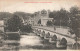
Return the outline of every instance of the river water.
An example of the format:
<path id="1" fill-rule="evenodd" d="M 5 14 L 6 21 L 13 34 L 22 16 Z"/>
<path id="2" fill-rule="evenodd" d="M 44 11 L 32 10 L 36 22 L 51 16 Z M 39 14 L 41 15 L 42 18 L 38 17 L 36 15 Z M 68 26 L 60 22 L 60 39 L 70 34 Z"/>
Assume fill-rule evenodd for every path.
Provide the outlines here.
<path id="1" fill-rule="evenodd" d="M 20 49 L 54 49 L 52 48 L 52 44 L 48 43 L 48 41 L 45 40 L 46 40 L 40 37 L 41 37 L 36 35 L 36 34 L 33 33 L 29 33 L 28 35 L 21 35 L 21 39 L 20 39 Z M 53 46 L 54 46 L 54 45 Z M 54 47 L 55 48 L 55 47 Z"/>
<path id="2" fill-rule="evenodd" d="M 28 50 L 45 50 L 43 49 L 47 50 L 50 50 L 57 49 L 55 44 L 50 44 L 49 41 L 48 41 L 43 38 L 42 38 L 39 36 L 33 33 L 27 33 L 29 34 L 21 35 L 20 36 L 20 40 L 15 40 L 13 41 L 9 40 L 6 41 L 10 42 L 9 41 L 16 44 L 13 44 L 13 45 L 9 43 L 5 45 L 3 49 L 4 51 L 4 49 L 7 50 L 7 49 L 12 51 L 12 50 L 16 51 L 17 50 L 21 51 L 19 50 L 25 50 L 23 49 Z"/>

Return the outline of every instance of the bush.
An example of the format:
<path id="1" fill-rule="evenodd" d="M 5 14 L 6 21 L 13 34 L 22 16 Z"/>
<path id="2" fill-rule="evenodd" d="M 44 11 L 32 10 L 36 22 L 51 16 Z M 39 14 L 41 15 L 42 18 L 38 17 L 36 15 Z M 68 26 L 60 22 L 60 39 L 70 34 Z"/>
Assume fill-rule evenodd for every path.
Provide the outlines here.
<path id="1" fill-rule="evenodd" d="M 20 30 L 23 32 L 28 32 L 28 33 L 32 32 L 32 28 L 31 25 L 23 25 Z"/>
<path id="2" fill-rule="evenodd" d="M 52 21 L 47 21 L 47 25 L 46 23 L 47 26 L 52 26 L 53 25 Z"/>
<path id="3" fill-rule="evenodd" d="M 19 30 L 22 24 L 22 21 L 20 17 L 14 14 L 13 13 L 13 18 L 12 16 L 9 20 L 8 18 L 7 25 L 8 26 L 4 29 L 8 29 L 10 31 L 14 32 Z"/>
<path id="4" fill-rule="evenodd" d="M 6 38 L 9 40 L 20 40 L 20 35 L 16 33 L 10 33 L 12 34 L 7 34 L 8 37 Z"/>

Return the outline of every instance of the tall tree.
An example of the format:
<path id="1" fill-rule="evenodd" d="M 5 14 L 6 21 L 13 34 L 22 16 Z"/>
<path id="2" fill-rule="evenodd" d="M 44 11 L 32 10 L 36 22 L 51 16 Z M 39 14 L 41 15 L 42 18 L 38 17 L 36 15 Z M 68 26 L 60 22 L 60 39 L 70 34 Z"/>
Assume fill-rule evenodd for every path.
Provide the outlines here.
<path id="1" fill-rule="evenodd" d="M 8 27 L 7 27 L 9 31 L 18 31 L 20 28 L 22 24 L 22 21 L 17 15 L 13 14 L 13 17 L 8 20 L 7 23 Z"/>
<path id="2" fill-rule="evenodd" d="M 73 15 L 78 14 L 79 8 L 76 6 L 70 8 L 70 13 Z"/>
<path id="3" fill-rule="evenodd" d="M 78 49 L 78 42 L 77 41 L 79 37 L 80 39 L 80 15 L 77 14 L 80 14 L 80 9 L 79 11 L 78 7 L 71 7 L 70 10 L 71 15 L 70 13 L 71 17 L 70 16 L 71 21 L 71 26 L 70 27 L 76 36 L 75 41 L 76 41 L 75 45 L 76 43 L 75 47 L 76 45 L 76 49 Z"/>
<path id="4" fill-rule="evenodd" d="M 53 20 L 54 24 L 54 25 L 63 26 L 67 26 L 68 22 L 68 16 L 69 18 L 68 14 L 69 16 L 69 12 L 62 8 L 63 9 L 61 9 L 58 11 L 54 11 L 49 14 L 49 17 L 54 18 L 55 22 Z"/>
<path id="5" fill-rule="evenodd" d="M 70 10 L 71 15 L 70 20 L 71 18 L 71 24 L 70 28 L 73 30 L 77 37 L 79 37 L 79 36 L 80 32 L 79 34 L 80 22 L 80 16 L 76 15 L 79 13 L 80 15 L 78 7 L 71 7 Z"/>

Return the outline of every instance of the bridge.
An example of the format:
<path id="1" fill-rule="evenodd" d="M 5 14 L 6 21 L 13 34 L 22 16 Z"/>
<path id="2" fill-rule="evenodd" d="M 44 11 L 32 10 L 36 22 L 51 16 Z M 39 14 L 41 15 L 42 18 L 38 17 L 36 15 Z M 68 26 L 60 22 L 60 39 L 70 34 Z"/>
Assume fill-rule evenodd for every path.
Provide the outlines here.
<path id="1" fill-rule="evenodd" d="M 73 45 L 75 43 L 75 39 L 73 35 L 72 35 L 68 32 L 69 28 L 56 28 L 56 29 L 55 31 L 54 27 L 49 27 L 37 26 L 33 26 L 34 32 L 35 33 L 41 36 L 42 37 L 44 37 L 44 39 L 48 39 L 51 44 L 50 37 L 53 36 L 55 35 L 57 38 L 58 43 L 60 41 L 64 38 L 67 42 L 67 45 Z M 45 34 L 46 35 L 49 34 L 50 34 L 50 36 L 49 38 L 45 38 Z M 43 36 L 43 34 L 44 34 L 44 35 Z"/>

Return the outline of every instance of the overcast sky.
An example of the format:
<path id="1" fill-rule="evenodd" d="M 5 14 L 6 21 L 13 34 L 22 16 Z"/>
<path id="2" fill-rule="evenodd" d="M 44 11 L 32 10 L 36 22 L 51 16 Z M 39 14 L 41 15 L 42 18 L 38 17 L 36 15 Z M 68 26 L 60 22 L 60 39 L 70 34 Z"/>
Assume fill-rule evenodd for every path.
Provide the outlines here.
<path id="1" fill-rule="evenodd" d="M 43 0 L 33 0 L 35 1 L 31 0 L 0 0 L 0 11 L 4 11 L 14 13 L 12 12 L 19 11 L 31 13 L 42 10 L 42 9 L 54 11 L 55 10 L 59 10 L 61 8 L 65 8 L 66 10 L 70 10 L 68 9 L 72 6 L 78 6 L 80 9 L 80 0 L 45 0 L 47 1 Z M 50 3 L 24 3 L 26 2 L 52 2 Z"/>

